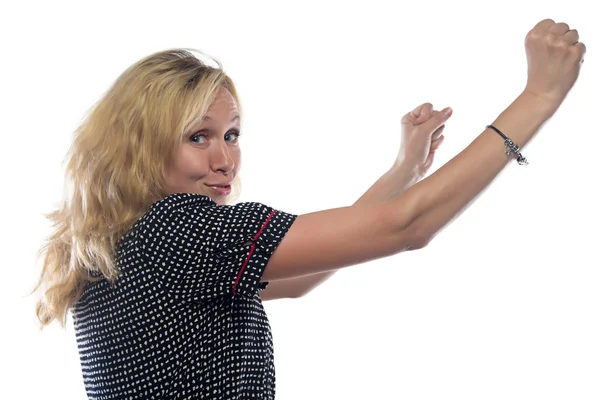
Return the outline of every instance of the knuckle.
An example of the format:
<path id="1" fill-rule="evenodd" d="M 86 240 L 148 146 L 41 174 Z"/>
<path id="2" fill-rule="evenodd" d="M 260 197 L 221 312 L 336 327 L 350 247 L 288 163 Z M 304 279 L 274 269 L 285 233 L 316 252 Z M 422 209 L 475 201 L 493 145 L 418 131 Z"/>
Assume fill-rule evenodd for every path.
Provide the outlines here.
<path id="1" fill-rule="evenodd" d="M 584 51 L 582 51 L 582 48 L 578 46 L 572 46 L 572 48 L 568 50 L 570 50 L 571 55 L 573 58 L 578 60 L 582 58 L 584 54 Z"/>
<path id="2" fill-rule="evenodd" d="M 559 49 L 561 51 L 568 51 L 570 45 L 567 41 L 562 39 L 558 39 L 553 43 L 555 48 Z"/>
<path id="3" fill-rule="evenodd" d="M 528 33 L 525 38 L 525 42 L 526 44 L 530 44 L 534 41 L 534 37 L 535 35 L 532 30 L 531 32 Z"/>
<path id="4" fill-rule="evenodd" d="M 542 38 L 547 43 L 551 43 L 554 41 L 555 37 L 555 36 L 553 33 L 549 32 L 545 32 Z"/>

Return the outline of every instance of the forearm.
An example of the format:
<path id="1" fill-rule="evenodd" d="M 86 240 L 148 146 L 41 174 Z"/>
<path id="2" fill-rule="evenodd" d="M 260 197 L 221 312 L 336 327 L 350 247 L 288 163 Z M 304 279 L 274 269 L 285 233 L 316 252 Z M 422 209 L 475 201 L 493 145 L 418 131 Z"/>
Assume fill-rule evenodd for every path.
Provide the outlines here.
<path id="1" fill-rule="evenodd" d="M 405 190 L 417 182 L 419 177 L 414 168 L 407 164 L 397 163 L 375 182 L 352 206 L 360 206 L 380 204 L 394 199 L 401 195 Z M 301 293 L 294 294 L 290 297 L 300 297 L 308 293 L 328 279 L 337 271 L 326 272 L 310 275 L 301 278 L 297 278 L 294 284 L 290 283 L 290 288 L 301 288 Z M 284 292 L 288 288 L 282 288 Z M 277 297 L 277 294 L 272 295 Z"/>
<path id="2" fill-rule="evenodd" d="M 410 209 L 410 219 L 406 224 L 412 228 L 415 236 L 420 237 L 425 244 L 430 240 L 469 205 L 495 178 L 511 160 L 506 157 L 504 141 L 500 135 L 487 128 L 468 147 L 433 174 L 408 190 L 405 196 L 397 200 Z M 523 92 L 492 124 L 514 141 L 521 149 L 526 145 L 555 110 L 552 105 L 541 102 L 532 96 Z"/>
<path id="3" fill-rule="evenodd" d="M 353 205 L 371 205 L 380 204 L 394 199 L 398 197 L 407 189 L 416 183 L 419 178 L 417 172 L 409 164 L 396 164 L 376 181 Z"/>

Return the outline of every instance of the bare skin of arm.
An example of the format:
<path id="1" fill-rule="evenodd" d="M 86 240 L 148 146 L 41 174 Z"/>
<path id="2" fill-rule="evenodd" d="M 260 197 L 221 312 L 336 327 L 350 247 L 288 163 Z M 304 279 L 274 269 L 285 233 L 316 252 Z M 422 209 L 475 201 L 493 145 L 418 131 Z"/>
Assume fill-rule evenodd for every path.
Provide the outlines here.
<path id="1" fill-rule="evenodd" d="M 403 116 L 401 122 L 401 146 L 395 161 L 390 169 L 382 176 L 355 202 L 353 206 L 366 206 L 380 204 L 390 201 L 398 197 L 407 189 L 424 177 L 432 165 L 437 151 L 444 139 L 443 132 L 445 124 L 452 114 L 451 108 L 445 108 L 442 112 L 434 110 L 432 103 L 425 103 L 418 106 Z M 271 282 L 267 288 L 259 294 L 263 301 L 285 298 L 296 298 L 303 297 L 335 274 L 338 270 L 289 279 L 284 279 Z M 434 116 L 440 117 L 437 124 L 433 123 L 423 125 Z"/>
<path id="2" fill-rule="evenodd" d="M 440 231 L 457 216 L 486 188 L 508 163 L 502 139 L 494 131 L 486 130 L 464 150 L 433 174 L 410 188 L 393 201 L 372 206 L 346 207 L 300 215 L 292 226 L 271 258 L 263 274 L 264 281 L 294 278 L 322 272 L 328 272 L 397 254 L 407 250 L 423 248 Z M 493 123 L 500 129 L 511 134 L 512 139 L 523 147 L 534 135 L 551 113 L 541 100 L 524 92 Z"/>
<path id="3" fill-rule="evenodd" d="M 509 162 L 504 152 L 504 141 L 493 131 L 486 129 L 463 151 L 429 177 L 411 187 L 394 200 L 376 205 L 344 207 L 301 215 L 297 219 L 271 258 L 262 277 L 262 281 L 276 281 L 332 271 L 397 254 L 409 250 L 423 248 L 449 223 L 464 211 L 495 178 Z M 492 123 L 523 149 L 547 120 L 555 113 L 576 80 L 585 50 L 575 30 L 570 30 L 566 24 L 557 24 L 550 20 L 543 20 L 525 37 L 529 68 L 526 88 Z"/>
<path id="4" fill-rule="evenodd" d="M 404 164 L 394 166 L 375 182 L 364 195 L 354 203 L 354 206 L 364 206 L 380 204 L 391 200 L 396 197 L 407 188 L 413 185 L 416 180 L 416 175 L 413 169 Z M 266 289 L 260 292 L 260 296 L 263 301 L 285 298 L 298 298 L 304 296 L 330 278 L 337 270 L 332 271 L 323 272 L 296 278 L 284 279 L 270 282 Z M 393 188 L 396 190 L 389 190 Z"/>

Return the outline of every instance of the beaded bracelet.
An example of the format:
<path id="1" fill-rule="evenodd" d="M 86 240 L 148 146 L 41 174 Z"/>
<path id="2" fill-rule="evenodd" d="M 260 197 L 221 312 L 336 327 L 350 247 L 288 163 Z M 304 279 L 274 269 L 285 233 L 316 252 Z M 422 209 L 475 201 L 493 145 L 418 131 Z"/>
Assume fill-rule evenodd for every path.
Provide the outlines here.
<path id="1" fill-rule="evenodd" d="M 516 158 L 519 165 L 528 165 L 529 163 L 525 157 L 521 154 L 519 150 L 519 146 L 515 144 L 512 140 L 505 135 L 498 129 L 492 125 L 488 125 L 487 127 L 493 130 L 503 137 L 505 143 L 506 153 L 507 157 L 510 157 L 512 153 L 516 154 Z"/>

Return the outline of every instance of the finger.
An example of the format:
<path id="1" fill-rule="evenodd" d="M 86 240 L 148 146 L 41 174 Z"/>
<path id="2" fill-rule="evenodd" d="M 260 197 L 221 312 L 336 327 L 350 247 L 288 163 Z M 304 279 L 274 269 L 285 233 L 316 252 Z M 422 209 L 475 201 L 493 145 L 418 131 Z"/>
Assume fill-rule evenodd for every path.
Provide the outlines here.
<path id="1" fill-rule="evenodd" d="M 445 127 L 445 125 L 443 125 L 437 129 L 432 135 L 432 142 L 438 139 L 439 139 L 442 134 Z"/>
<path id="2" fill-rule="evenodd" d="M 563 35 L 569 31 L 569 27 L 568 24 L 564 23 L 557 23 L 549 27 L 548 32 L 554 33 L 555 34 L 559 36 Z"/>
<path id="3" fill-rule="evenodd" d="M 433 107 L 431 103 L 424 103 L 420 108 L 420 112 L 417 119 L 415 124 L 417 125 L 422 123 L 428 120 L 431 116 L 433 112 Z"/>
<path id="4" fill-rule="evenodd" d="M 423 132 L 434 132 L 444 124 L 449 119 L 453 112 L 451 108 L 448 107 L 441 111 L 434 111 L 432 117 L 427 121 L 423 125 Z"/>
<path id="5" fill-rule="evenodd" d="M 432 140 L 431 151 L 434 152 L 441 146 L 441 145 L 444 141 L 444 138 L 446 138 L 442 135 L 437 139 L 433 141 Z"/>
<path id="6" fill-rule="evenodd" d="M 577 30 L 575 29 L 571 29 L 573 30 L 570 30 L 564 34 L 563 39 L 568 43 L 573 45 L 577 43 L 579 39 L 579 35 Z"/>
<path id="7" fill-rule="evenodd" d="M 581 42 L 577 42 L 574 46 L 575 47 L 579 50 L 580 58 L 579 56 L 580 63 L 582 63 L 586 52 L 586 48 L 585 44 Z"/>
<path id="8" fill-rule="evenodd" d="M 552 26 L 555 24 L 555 21 L 551 19 L 544 19 L 536 24 L 532 30 L 541 31 L 546 31 Z"/>
<path id="9" fill-rule="evenodd" d="M 401 122 L 405 124 L 408 123 L 416 123 L 416 120 L 420 117 L 421 113 L 421 111 L 424 107 L 427 111 L 427 109 L 432 110 L 433 106 L 429 103 L 423 103 L 415 108 L 415 109 L 409 112 L 403 116 Z"/>

